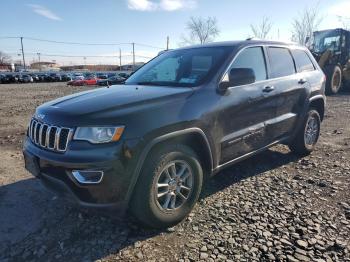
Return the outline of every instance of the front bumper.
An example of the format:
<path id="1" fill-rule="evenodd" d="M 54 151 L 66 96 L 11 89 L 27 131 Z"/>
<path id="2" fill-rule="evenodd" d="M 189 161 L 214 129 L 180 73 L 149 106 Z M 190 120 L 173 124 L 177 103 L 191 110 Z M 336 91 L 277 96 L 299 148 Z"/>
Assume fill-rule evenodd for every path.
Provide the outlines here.
<path id="1" fill-rule="evenodd" d="M 132 146 L 136 144 L 136 141 L 123 142 L 121 141 L 113 144 L 93 145 L 84 141 L 71 141 L 66 152 L 62 153 L 53 152 L 39 147 L 32 143 L 30 139 L 26 137 L 23 148 L 23 153 L 27 159 L 32 159 L 29 161 L 35 161 L 38 171 L 35 175 L 42 181 L 45 186 L 51 190 L 84 207 L 103 208 L 110 207 L 125 210 L 127 206 L 127 201 L 126 196 L 131 182 L 135 164 L 134 162 L 136 151 Z M 77 181 L 72 174 L 72 170 L 94 170 L 103 171 L 104 174 L 101 182 L 96 184 L 82 184 Z"/>

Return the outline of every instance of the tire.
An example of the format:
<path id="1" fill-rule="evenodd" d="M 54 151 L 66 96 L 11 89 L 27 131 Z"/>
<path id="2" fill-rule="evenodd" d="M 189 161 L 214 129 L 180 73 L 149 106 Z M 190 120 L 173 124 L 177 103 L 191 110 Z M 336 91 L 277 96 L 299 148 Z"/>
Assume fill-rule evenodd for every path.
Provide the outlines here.
<path id="1" fill-rule="evenodd" d="M 326 94 L 329 95 L 334 95 L 338 93 L 341 87 L 342 83 L 342 72 L 340 67 L 336 65 L 336 66 L 331 67 L 326 70 L 326 77 L 327 75 L 326 82 Z"/>
<path id="2" fill-rule="evenodd" d="M 164 145 L 159 149 L 151 152 L 144 164 L 139 178 L 134 190 L 130 204 L 130 211 L 140 223 L 148 227 L 155 228 L 165 228 L 173 226 L 183 220 L 190 213 L 198 199 L 201 191 L 203 179 L 203 172 L 200 163 L 196 154 L 190 147 L 178 144 L 179 145 Z M 173 164 L 177 174 L 183 167 L 186 171 L 179 177 L 183 178 L 183 185 L 191 190 L 180 188 L 171 172 Z M 174 197 L 176 193 L 175 206 L 172 206 Z M 168 170 L 171 176 L 168 176 L 166 170 Z M 163 186 L 157 187 L 158 183 Z M 158 194 L 163 195 L 158 198 Z M 178 191 L 183 195 L 181 197 Z"/>
<path id="3" fill-rule="evenodd" d="M 289 147 L 291 151 L 299 156 L 305 156 L 310 154 L 314 150 L 320 134 L 320 129 L 321 121 L 320 116 L 317 110 L 311 108 L 306 115 L 305 119 L 303 120 L 303 124 L 293 140 L 289 143 Z M 307 132 L 311 136 L 307 137 Z M 311 127 L 312 125 L 312 129 L 310 129 Z"/>

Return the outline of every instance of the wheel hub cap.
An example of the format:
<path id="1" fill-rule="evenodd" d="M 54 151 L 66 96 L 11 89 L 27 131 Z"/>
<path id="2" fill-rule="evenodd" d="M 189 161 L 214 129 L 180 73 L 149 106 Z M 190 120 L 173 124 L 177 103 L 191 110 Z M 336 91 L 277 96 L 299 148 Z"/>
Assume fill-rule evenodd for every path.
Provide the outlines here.
<path id="1" fill-rule="evenodd" d="M 306 144 L 311 146 L 315 144 L 317 141 L 317 139 L 319 131 L 319 125 L 317 119 L 314 117 L 310 117 L 307 122 L 305 131 L 304 138 Z"/>
<path id="2" fill-rule="evenodd" d="M 174 210 L 179 208 L 186 202 L 190 195 L 192 191 L 193 183 L 193 176 L 191 168 L 185 161 L 181 160 L 175 160 L 166 165 L 160 173 L 157 179 L 157 183 L 155 188 L 156 196 L 156 201 L 159 208 L 164 211 Z"/>

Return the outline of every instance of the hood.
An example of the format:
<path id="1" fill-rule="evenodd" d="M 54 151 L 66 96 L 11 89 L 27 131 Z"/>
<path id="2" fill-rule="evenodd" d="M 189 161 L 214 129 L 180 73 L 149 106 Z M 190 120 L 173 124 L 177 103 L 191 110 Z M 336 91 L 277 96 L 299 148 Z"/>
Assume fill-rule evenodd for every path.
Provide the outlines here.
<path id="1" fill-rule="evenodd" d="M 61 123 L 70 126 L 74 126 L 79 123 L 89 124 L 90 121 L 98 122 L 105 121 L 105 119 L 112 119 L 118 116 L 125 115 L 138 111 L 146 110 L 155 107 L 174 102 L 178 99 L 184 99 L 193 93 L 193 89 L 180 87 L 141 86 L 135 85 L 116 85 L 109 88 L 100 88 L 88 91 L 78 93 L 60 98 L 46 103 L 38 107 L 35 114 L 45 118 L 42 121 L 50 123 Z"/>

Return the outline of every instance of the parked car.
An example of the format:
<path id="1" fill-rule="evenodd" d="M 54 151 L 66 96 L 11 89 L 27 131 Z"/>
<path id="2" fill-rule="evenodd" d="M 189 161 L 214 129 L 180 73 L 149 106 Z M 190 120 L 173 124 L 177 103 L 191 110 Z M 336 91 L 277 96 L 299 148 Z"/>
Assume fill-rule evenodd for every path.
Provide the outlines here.
<path id="1" fill-rule="evenodd" d="M 18 76 L 11 74 L 3 74 L 2 81 L 2 83 L 17 83 L 19 79 L 18 80 Z"/>
<path id="2" fill-rule="evenodd" d="M 0 83 L 6 83 L 6 78 L 5 74 L 0 74 Z"/>
<path id="3" fill-rule="evenodd" d="M 108 77 L 108 75 L 107 74 L 99 73 L 95 75 L 97 76 L 96 77 L 99 79 L 107 79 Z"/>
<path id="4" fill-rule="evenodd" d="M 77 86 L 81 86 L 85 85 L 84 80 L 85 79 L 75 79 L 77 80 L 72 80 L 68 82 L 67 81 L 67 85 Z"/>
<path id="5" fill-rule="evenodd" d="M 102 86 L 113 85 L 120 84 L 124 83 L 126 79 L 122 77 L 116 76 L 112 77 L 111 77 L 107 79 L 103 79 L 97 80 L 97 85 Z"/>
<path id="6" fill-rule="evenodd" d="M 73 73 L 73 78 L 79 77 L 83 77 L 85 76 L 81 73 Z"/>
<path id="7" fill-rule="evenodd" d="M 34 82 L 39 82 L 40 80 L 39 76 L 36 74 L 29 74 L 33 79 Z"/>
<path id="8" fill-rule="evenodd" d="M 89 76 L 91 77 L 87 77 L 83 80 L 82 80 L 84 83 L 84 85 L 96 85 L 97 83 L 97 79 L 98 81 L 97 77 L 93 76 Z"/>
<path id="9" fill-rule="evenodd" d="M 127 73 L 120 73 L 117 75 L 126 79 L 131 75 Z"/>
<path id="10" fill-rule="evenodd" d="M 62 81 L 62 80 L 61 76 L 57 73 L 51 73 L 47 76 L 47 80 L 45 81 L 54 82 L 58 82 Z"/>
<path id="11" fill-rule="evenodd" d="M 43 82 L 48 81 L 48 74 L 40 73 L 42 74 L 39 74 L 37 75 L 39 79 L 39 82 Z"/>
<path id="12" fill-rule="evenodd" d="M 246 40 L 242 41 L 205 44 L 168 51 L 153 59 L 128 78 L 124 85 L 117 85 L 112 88 L 101 88 L 52 101 L 39 106 L 29 124 L 28 133 L 24 143 L 25 167 L 50 188 L 62 193 L 84 206 L 107 207 L 122 210 L 128 209 L 141 223 L 151 227 L 160 228 L 172 226 L 181 221 L 190 213 L 200 194 L 204 179 L 227 167 L 279 143 L 287 144 L 296 155 L 306 155 L 314 150 L 319 137 L 325 106 L 325 76 L 316 61 L 305 47 L 279 42 Z"/>
<path id="13" fill-rule="evenodd" d="M 18 75 L 19 82 L 22 83 L 30 83 L 34 82 L 34 81 L 31 75 L 27 74 L 22 74 L 24 75 Z"/>
<path id="14" fill-rule="evenodd" d="M 95 77 L 84 77 L 86 78 L 74 80 L 67 83 L 69 85 L 77 86 L 92 85 L 96 85 L 97 83 L 97 78 Z"/>
<path id="15" fill-rule="evenodd" d="M 72 80 L 68 81 L 67 84 L 68 85 L 75 85 L 76 82 L 80 83 L 79 82 L 83 83 L 80 81 L 83 80 L 84 80 L 84 76 L 80 75 L 73 75 Z M 80 84 L 82 85 L 84 84 Z"/>
<path id="16" fill-rule="evenodd" d="M 91 72 L 87 72 L 89 73 L 85 73 L 84 76 L 85 79 L 89 78 L 93 78 L 96 77 L 96 74 Z"/>
<path id="17" fill-rule="evenodd" d="M 108 73 L 107 76 L 108 78 L 113 77 L 117 75 L 117 73 Z"/>
<path id="18" fill-rule="evenodd" d="M 66 81 L 71 81 L 72 80 L 72 76 L 69 74 L 61 74 L 61 81 L 68 82 Z"/>

